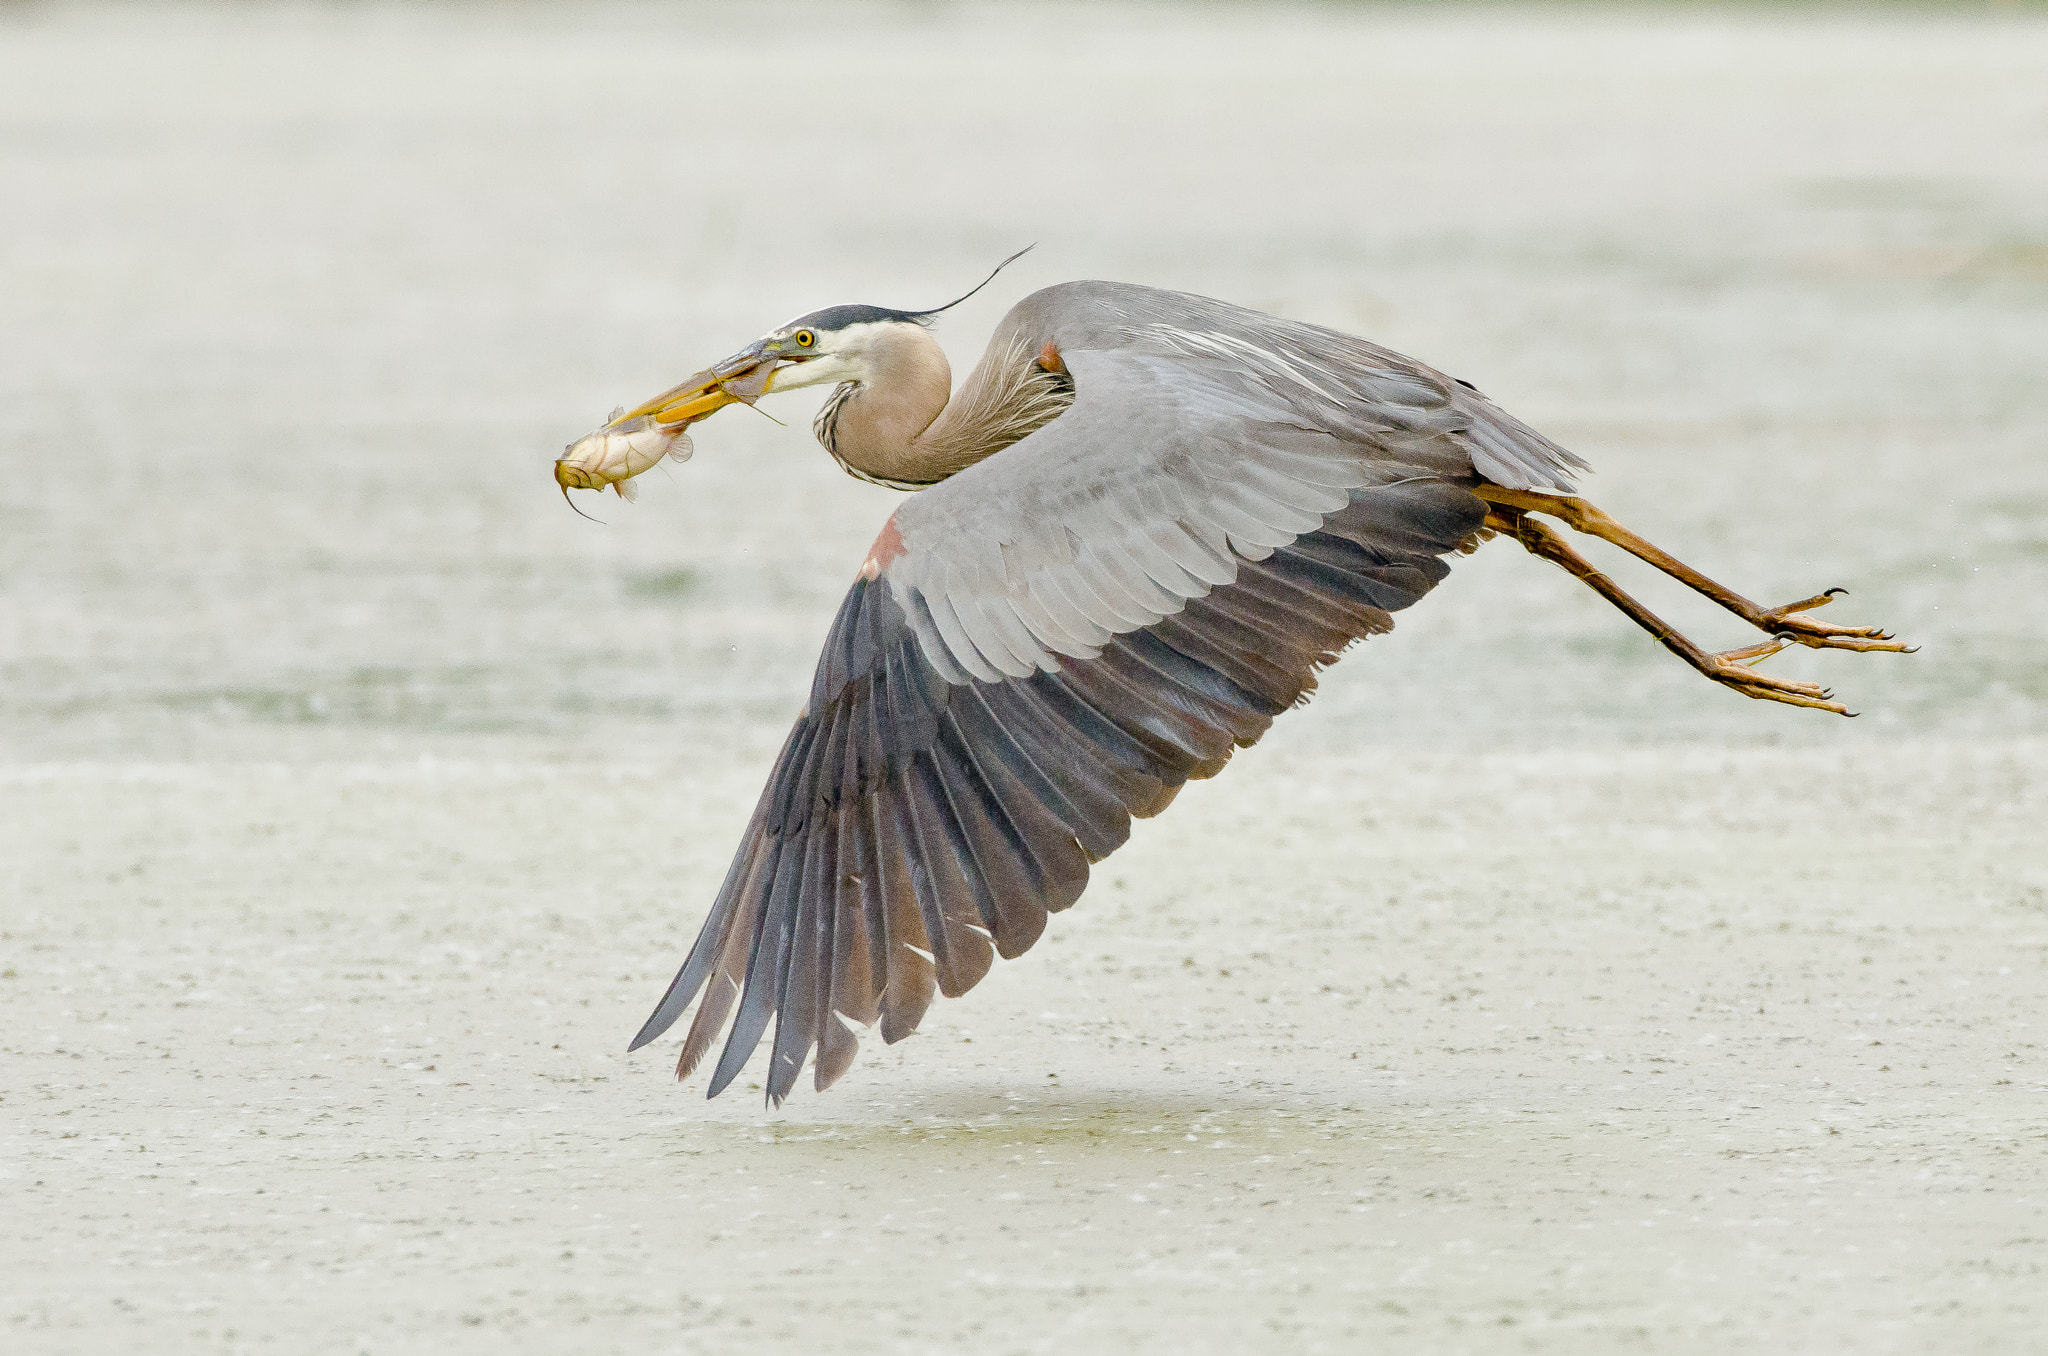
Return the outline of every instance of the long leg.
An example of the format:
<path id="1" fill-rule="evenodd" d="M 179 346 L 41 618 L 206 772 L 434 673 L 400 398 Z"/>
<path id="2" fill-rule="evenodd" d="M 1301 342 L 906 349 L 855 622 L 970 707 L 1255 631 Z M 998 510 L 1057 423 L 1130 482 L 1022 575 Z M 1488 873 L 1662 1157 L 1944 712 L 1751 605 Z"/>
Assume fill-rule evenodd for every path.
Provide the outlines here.
<path id="1" fill-rule="evenodd" d="M 1554 562 L 1595 590 L 1671 651 L 1708 678 L 1753 698 L 1778 701 L 1850 715 L 1845 706 L 1832 700 L 1833 693 L 1816 685 L 1777 678 L 1759 673 L 1750 665 L 1785 648 L 1791 642 L 1781 636 L 1760 644 L 1717 654 L 1704 651 L 1634 599 L 1567 544 L 1556 532 L 1515 507 L 1502 506 L 1487 515 L 1486 527 L 1514 537 L 1531 553 Z"/>
<path id="2" fill-rule="evenodd" d="M 1820 595 L 1768 610 L 1710 579 L 1629 530 L 1594 505 L 1577 498 L 1482 484 L 1473 493 L 1493 504 L 1527 512 L 1541 512 L 1559 519 L 1575 530 L 1609 542 L 1647 562 L 1760 629 L 1810 647 L 1873 651 L 1910 652 L 1911 648 L 1878 627 L 1834 626 L 1800 615 L 1825 605 L 1845 590 L 1831 589 Z"/>

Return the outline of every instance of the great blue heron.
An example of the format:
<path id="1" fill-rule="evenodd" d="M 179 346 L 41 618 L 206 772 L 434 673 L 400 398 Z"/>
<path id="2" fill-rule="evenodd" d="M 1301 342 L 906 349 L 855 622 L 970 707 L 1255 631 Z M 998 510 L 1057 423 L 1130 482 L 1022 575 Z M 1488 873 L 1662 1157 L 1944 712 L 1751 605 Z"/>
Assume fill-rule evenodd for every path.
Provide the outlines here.
<path id="1" fill-rule="evenodd" d="M 556 467 L 561 487 L 601 488 L 689 448 L 685 428 L 724 405 L 804 386 L 836 386 L 814 423 L 818 440 L 850 474 L 915 492 L 883 524 L 829 630 L 805 709 L 788 737 L 696 944 L 631 1049 L 655 1040 L 704 992 L 676 1071 L 686 1078 L 733 1018 L 708 1094 L 729 1086 L 777 1019 L 765 1095 L 779 1105 L 814 1049 L 818 1090 L 846 1072 L 867 1024 L 892 1043 L 915 1029 L 936 992 L 960 996 L 1001 956 L 1019 956 L 1084 889 L 1090 867 L 1126 841 L 1131 819 L 1161 813 L 1188 779 L 1209 777 L 1314 689 L 1316 671 L 1357 639 L 1380 632 L 1449 573 L 1445 558 L 1503 534 L 1582 579 L 1706 677 L 1748 696 L 1848 714 L 1823 688 L 1759 673 L 1753 664 L 1789 644 L 1857 650 L 1905 649 L 1879 628 L 1824 625 L 1808 616 L 1839 589 L 1772 609 L 1750 602 L 1641 539 L 1572 492 L 1580 459 L 1495 406 L 1474 387 L 1360 338 L 1187 294 L 1094 280 L 1047 287 L 1012 308 L 959 392 L 927 327 L 937 312 L 842 304 L 800 316 L 574 445 Z M 1771 638 L 1716 655 L 1685 639 L 1595 569 L 1536 513 L 1617 545 L 1725 607 Z"/>

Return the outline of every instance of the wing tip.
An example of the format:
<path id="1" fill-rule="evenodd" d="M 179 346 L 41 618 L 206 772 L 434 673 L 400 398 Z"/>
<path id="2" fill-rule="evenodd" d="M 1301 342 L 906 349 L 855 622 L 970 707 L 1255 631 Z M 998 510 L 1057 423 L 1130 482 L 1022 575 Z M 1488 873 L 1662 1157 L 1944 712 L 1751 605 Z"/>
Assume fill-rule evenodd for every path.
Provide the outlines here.
<path id="1" fill-rule="evenodd" d="M 676 1018 L 672 1016 L 664 1017 L 663 1007 L 657 1007 L 630 1042 L 627 1049 L 629 1055 L 658 1039 L 672 1026 Z"/>
<path id="2" fill-rule="evenodd" d="M 707 1100 L 715 1098 L 725 1091 L 740 1073 L 740 1067 L 726 1068 L 722 1065 L 715 1070 L 706 1092 Z"/>

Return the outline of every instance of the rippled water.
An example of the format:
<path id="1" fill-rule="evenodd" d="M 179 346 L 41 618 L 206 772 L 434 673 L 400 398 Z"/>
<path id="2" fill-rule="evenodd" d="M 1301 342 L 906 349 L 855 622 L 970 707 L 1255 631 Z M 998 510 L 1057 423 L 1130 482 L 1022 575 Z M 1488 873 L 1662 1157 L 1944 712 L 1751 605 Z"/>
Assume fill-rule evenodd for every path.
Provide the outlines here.
<path id="1" fill-rule="evenodd" d="M 775 407 L 788 429 L 735 409 L 702 428 L 697 460 L 586 524 L 554 497 L 545 459 L 617 403 L 639 399 L 803 307 L 851 299 L 929 305 L 1020 242 L 1040 246 L 941 334 L 962 371 L 1000 311 L 1034 285 L 1085 275 L 1190 289 L 1357 330 L 1463 375 L 1595 461 L 1594 496 L 1685 557 L 1768 600 L 1848 584 L 1839 612 L 1890 624 L 1927 647 L 1912 661 L 1788 655 L 1780 664 L 1833 682 L 1869 715 L 1854 733 L 1707 689 L 1561 576 L 1497 545 L 1332 680 L 1302 748 L 1350 738 L 1460 745 L 1681 738 L 1824 740 L 2043 729 L 2048 520 L 2048 249 L 2033 27 L 1992 42 L 1976 24 L 1568 14 L 1111 9 L 813 9 L 731 24 L 669 10 L 16 11 L 0 18 L 0 190 L 13 205 L 0 229 L 0 458 L 1 745 L 9 758 L 336 756 L 455 745 L 558 755 L 659 742 L 769 743 L 803 687 L 818 637 L 891 496 L 843 478 L 807 437 L 808 395 Z M 1718 645 L 1740 633 L 1653 582 L 1647 592 Z"/>
<path id="2" fill-rule="evenodd" d="M 2042 1330 L 2041 1039 L 2048 982 L 2048 179 L 2048 23 L 2036 12 L 1295 5 L 336 5 L 86 8 L 0 3 L 0 1339 L 9 1351 L 1129 1351 L 2001 1351 Z M 571 438 L 800 311 L 841 301 L 934 305 L 1028 241 L 1039 247 L 939 331 L 959 372 L 1017 296 L 1077 276 L 1152 282 L 1358 331 L 1462 376 L 1597 464 L 1589 495 L 1680 556 L 1765 602 L 1851 587 L 1831 610 L 1922 642 L 1914 657 L 1785 654 L 1775 664 L 1835 684 L 1860 720 L 1750 702 L 1704 684 L 1565 575 L 1497 542 L 1328 676 L 1318 701 L 1137 833 L 1037 947 L 819 1096 L 764 1114 L 752 1087 L 708 1105 L 624 1044 L 675 969 L 802 693 L 826 623 L 896 496 L 845 478 L 809 438 L 806 396 L 702 424 L 691 463 L 572 515 L 547 464 Z M 1736 624 L 1621 560 L 1615 573 L 1711 646 L 1748 642 Z"/>

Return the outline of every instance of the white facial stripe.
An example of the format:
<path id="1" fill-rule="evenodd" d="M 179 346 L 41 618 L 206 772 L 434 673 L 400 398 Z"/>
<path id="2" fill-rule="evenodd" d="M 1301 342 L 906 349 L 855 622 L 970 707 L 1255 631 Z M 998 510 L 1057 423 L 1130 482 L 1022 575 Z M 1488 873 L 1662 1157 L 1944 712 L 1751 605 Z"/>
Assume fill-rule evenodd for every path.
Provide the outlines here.
<path id="1" fill-rule="evenodd" d="M 875 323 L 861 323 L 836 331 L 814 330 L 816 341 L 810 349 L 802 349 L 789 342 L 784 352 L 802 356 L 800 361 L 778 368 L 770 379 L 768 390 L 787 391 L 815 385 L 866 381 L 869 377 L 868 353 L 873 337 L 882 326 Z"/>
<path id="2" fill-rule="evenodd" d="M 815 357 L 777 368 L 770 377 L 767 389 L 771 391 L 784 391 L 828 383 L 835 384 L 860 380 L 863 367 L 850 360 L 847 355 L 836 353 L 823 353 Z"/>

